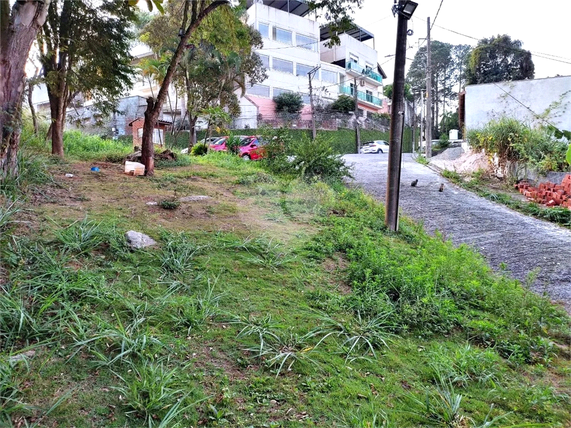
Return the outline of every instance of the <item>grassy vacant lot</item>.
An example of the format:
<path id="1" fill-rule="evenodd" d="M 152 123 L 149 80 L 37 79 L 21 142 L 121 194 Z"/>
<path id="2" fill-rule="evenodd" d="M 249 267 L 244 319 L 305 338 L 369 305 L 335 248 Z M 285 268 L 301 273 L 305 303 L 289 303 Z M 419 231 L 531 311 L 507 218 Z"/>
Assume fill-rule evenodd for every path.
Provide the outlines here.
<path id="1" fill-rule="evenodd" d="M 261 167 L 223 154 L 181 161 L 177 167 L 160 167 L 153 179 L 123 175 L 121 164 L 80 160 L 57 162 L 38 156 L 25 159 L 21 181 L 2 185 L 0 196 L 1 269 L 0 282 L 0 425 L 52 427 L 414 427 L 571 426 L 570 324 L 568 316 L 550 302 L 527 291 L 524 285 L 492 273 L 480 256 L 465 247 L 455 248 L 441 239 L 427 236 L 418 225 L 403 220 L 399 235 L 385 231 L 383 207 L 359 191 L 319 182 L 308 183 L 269 175 Z M 150 234 L 159 244 L 147 250 L 129 250 L 123 235 L 130 229 Z M 198 195 L 209 198 L 176 204 L 180 197 Z M 100 167 L 99 174 L 89 171 L 94 164 Z"/>

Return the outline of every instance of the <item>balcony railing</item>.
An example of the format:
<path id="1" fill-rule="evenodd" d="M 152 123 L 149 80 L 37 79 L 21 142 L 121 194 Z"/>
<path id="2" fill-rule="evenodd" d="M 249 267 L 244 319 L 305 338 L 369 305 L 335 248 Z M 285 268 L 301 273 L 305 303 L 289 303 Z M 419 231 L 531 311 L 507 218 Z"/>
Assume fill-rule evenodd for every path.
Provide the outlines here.
<path id="1" fill-rule="evenodd" d="M 366 93 L 361 91 L 357 91 L 357 96 L 358 100 L 359 100 L 373 104 L 377 106 L 382 107 L 382 100 L 379 98 Z M 353 88 L 349 86 L 340 85 L 340 93 L 352 96 L 354 97 Z"/>
<path id="2" fill-rule="evenodd" d="M 354 62 L 347 62 L 346 67 L 347 70 L 358 74 L 363 75 L 379 83 L 382 83 L 382 76 L 371 69 L 370 68 L 366 68 Z"/>

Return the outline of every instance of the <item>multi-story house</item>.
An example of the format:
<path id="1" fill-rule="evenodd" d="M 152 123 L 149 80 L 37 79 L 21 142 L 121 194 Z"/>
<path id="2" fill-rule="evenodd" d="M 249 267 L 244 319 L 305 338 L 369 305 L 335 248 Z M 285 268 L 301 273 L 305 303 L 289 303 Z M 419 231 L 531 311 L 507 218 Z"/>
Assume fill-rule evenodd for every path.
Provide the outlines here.
<path id="1" fill-rule="evenodd" d="M 322 26 L 315 20 L 309 17 L 310 10 L 304 0 L 248 0 L 248 23 L 261 33 L 265 46 L 257 51 L 268 71 L 268 77 L 264 82 L 249 87 L 241 102 L 242 115 L 234 122 L 237 128 L 250 127 L 255 128 L 262 122 L 276 118 L 273 97 L 287 91 L 301 93 L 305 105 L 301 114 L 301 119 L 309 120 L 311 116 L 308 73 L 317 66 L 312 82 L 315 104 L 331 103 L 341 94 L 353 95 L 357 89 L 358 106 L 362 116 L 381 112 L 383 107 L 382 84 L 384 73 L 378 64 L 376 51 L 364 43 L 374 37 L 371 33 L 357 26 L 340 36 L 341 45 L 328 47 L 327 42 L 330 38 L 328 25 Z"/>

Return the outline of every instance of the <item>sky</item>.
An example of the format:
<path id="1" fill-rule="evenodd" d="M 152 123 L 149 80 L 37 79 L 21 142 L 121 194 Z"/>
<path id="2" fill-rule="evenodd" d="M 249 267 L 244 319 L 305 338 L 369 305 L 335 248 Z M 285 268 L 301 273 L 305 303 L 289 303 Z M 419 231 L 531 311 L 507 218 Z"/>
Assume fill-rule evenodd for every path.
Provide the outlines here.
<path id="1" fill-rule="evenodd" d="M 407 70 L 420 44 L 424 42 L 427 32 L 427 16 L 432 22 L 431 39 L 454 44 L 467 44 L 475 46 L 478 40 L 501 34 L 506 34 L 523 42 L 523 48 L 532 52 L 532 58 L 535 65 L 535 78 L 552 77 L 558 75 L 567 76 L 571 75 L 571 39 L 569 35 L 571 23 L 571 0 L 536 1 L 524 0 L 416 0 L 418 6 L 408 26 L 415 33 L 408 38 L 407 63 Z M 396 41 L 397 18 L 393 18 L 391 10 L 394 0 L 364 0 L 362 8 L 354 12 L 355 22 L 375 35 L 375 47 L 378 53 L 378 59 L 388 77 L 384 82 L 392 83 L 394 71 L 394 56 Z"/>

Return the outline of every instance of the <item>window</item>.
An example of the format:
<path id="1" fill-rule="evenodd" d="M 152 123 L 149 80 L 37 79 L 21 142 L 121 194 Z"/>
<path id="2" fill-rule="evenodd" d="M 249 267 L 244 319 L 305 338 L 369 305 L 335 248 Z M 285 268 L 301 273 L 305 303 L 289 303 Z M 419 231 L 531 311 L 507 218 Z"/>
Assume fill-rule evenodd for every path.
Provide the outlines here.
<path id="1" fill-rule="evenodd" d="M 293 74 L 293 62 L 273 57 L 273 70 L 284 72 L 286 73 Z"/>
<path id="2" fill-rule="evenodd" d="M 296 37 L 296 46 L 304 48 L 309 50 L 316 51 L 317 49 L 317 41 L 316 39 L 312 37 L 299 34 L 297 34 Z"/>
<path id="3" fill-rule="evenodd" d="M 247 93 L 251 95 L 255 95 L 268 98 L 270 97 L 270 87 L 268 86 L 256 84 L 247 90 Z"/>
<path id="4" fill-rule="evenodd" d="M 314 68 L 312 67 L 304 64 L 300 64 L 298 63 L 296 67 L 296 75 L 299 76 L 307 76 L 307 74 Z"/>
<path id="5" fill-rule="evenodd" d="M 291 93 L 292 91 L 284 89 L 278 88 L 274 88 L 273 90 L 273 94 L 274 98 L 284 93 Z"/>
<path id="6" fill-rule="evenodd" d="M 291 45 L 292 43 L 292 33 L 291 31 L 282 29 L 274 26 L 273 29 L 273 39 L 279 42 Z"/>
<path id="7" fill-rule="evenodd" d="M 373 95 L 372 91 L 368 90 L 366 90 L 366 100 L 369 102 L 373 102 Z"/>
<path id="8" fill-rule="evenodd" d="M 354 83 L 350 83 L 350 95 L 353 96 L 354 96 L 355 92 L 354 94 L 355 87 Z"/>
<path id="9" fill-rule="evenodd" d="M 336 84 L 338 83 L 338 73 L 332 71 L 326 70 L 322 69 L 324 70 L 321 70 L 321 79 L 322 81 L 331 83 Z"/>
<path id="10" fill-rule="evenodd" d="M 350 62 L 358 64 L 359 60 L 359 57 L 353 54 L 350 54 Z"/>
<path id="11" fill-rule="evenodd" d="M 263 38 L 269 38 L 269 24 L 265 23 L 258 23 L 258 30 Z"/>
<path id="12" fill-rule="evenodd" d="M 269 62 L 269 56 L 267 55 L 259 54 L 259 56 L 262 62 L 263 66 L 267 69 L 271 68 L 270 67 Z"/>

